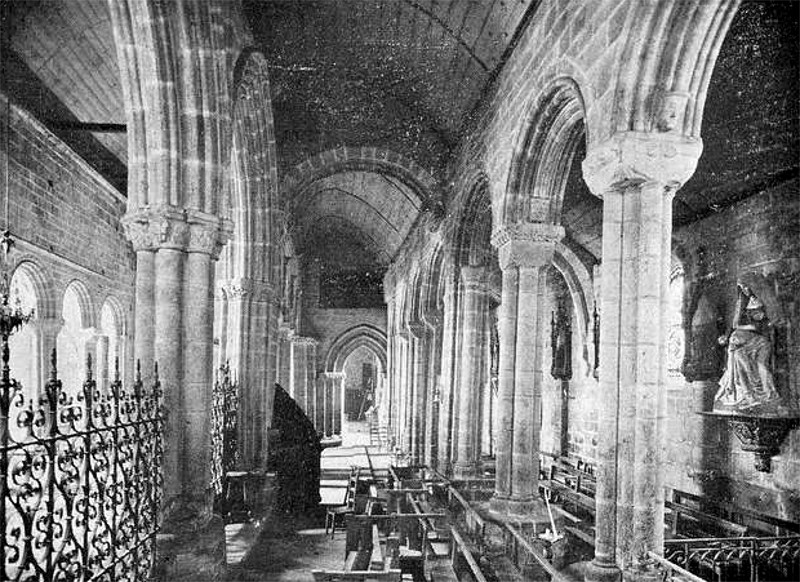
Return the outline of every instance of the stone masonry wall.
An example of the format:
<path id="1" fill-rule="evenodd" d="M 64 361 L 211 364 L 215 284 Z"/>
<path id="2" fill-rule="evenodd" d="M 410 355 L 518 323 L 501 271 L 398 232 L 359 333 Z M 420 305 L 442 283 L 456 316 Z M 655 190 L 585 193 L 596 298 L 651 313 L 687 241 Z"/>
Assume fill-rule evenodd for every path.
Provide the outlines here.
<path id="1" fill-rule="evenodd" d="M 800 384 L 800 212 L 797 196 L 799 181 L 794 180 L 754 196 L 716 215 L 681 229 L 675 235 L 688 259 L 695 264 L 687 272 L 687 287 L 701 278 L 706 281 L 705 292 L 719 308 L 726 329 L 730 328 L 735 307 L 737 281 L 748 282 L 765 302 L 768 316 L 774 325 L 786 335 L 779 341 L 776 367 L 787 368 L 788 375 L 779 379 L 778 387 L 785 399 L 797 401 Z M 753 465 L 753 454 L 742 451 L 738 441 L 724 423 L 702 419 L 696 412 L 701 402 L 710 410 L 717 384 L 714 377 L 705 387 L 698 382 L 670 392 L 668 400 L 667 439 L 667 482 L 669 486 L 726 498 L 737 504 L 798 521 L 800 514 L 800 430 L 793 431 L 784 442 L 780 454 L 772 459 L 772 469 L 770 473 L 757 472 Z"/>
<path id="2" fill-rule="evenodd" d="M 132 338 L 134 269 L 134 255 L 119 222 L 126 209 L 126 199 L 67 146 L 24 111 L 12 106 L 7 153 L 5 127 L 0 130 L 0 148 L 4 165 L 8 163 L 9 225 L 18 245 L 11 255 L 12 263 L 30 262 L 41 275 L 51 302 L 50 309 L 53 316 L 60 317 L 64 290 L 73 281 L 80 281 L 88 293 L 89 313 L 83 315 L 88 327 L 98 327 L 103 303 L 109 297 L 115 298 L 123 309 L 128 340 Z M 5 97 L 0 97 L 2 108 L 6 107 Z"/>

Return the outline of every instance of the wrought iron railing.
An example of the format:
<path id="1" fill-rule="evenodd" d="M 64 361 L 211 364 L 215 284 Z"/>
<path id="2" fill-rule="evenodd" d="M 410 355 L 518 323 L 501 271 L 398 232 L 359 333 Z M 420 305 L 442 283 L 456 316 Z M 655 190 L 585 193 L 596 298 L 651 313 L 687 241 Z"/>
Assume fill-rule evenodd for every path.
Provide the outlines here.
<path id="1" fill-rule="evenodd" d="M 92 376 L 91 358 L 87 362 L 86 379 L 81 388 L 66 389 L 57 376 L 55 350 L 52 355 L 50 377 L 40 398 L 29 394 L 9 375 L 7 338 L 5 334 L 0 383 L 0 523 L 5 540 L 0 545 L 0 581 L 91 581 L 146 580 L 155 561 L 155 537 L 159 527 L 159 509 L 162 495 L 163 415 L 157 366 L 153 386 L 145 391 L 138 366 L 132 391 L 126 391 L 120 381 L 118 363 L 108 391 L 99 391 Z"/>
<path id="2" fill-rule="evenodd" d="M 698 539 L 678 539 L 666 540 L 664 546 L 664 557 L 672 563 L 704 578 L 722 582 L 729 580 L 748 580 L 752 582 L 764 581 L 793 580 L 800 579 L 800 536 L 773 537 L 708 538 Z"/>
<path id="3" fill-rule="evenodd" d="M 211 416 L 212 434 L 211 433 L 212 453 L 211 483 L 218 503 L 223 492 L 224 480 L 226 473 L 234 469 L 238 459 L 238 446 L 237 439 L 238 423 L 239 389 L 238 385 L 232 378 L 229 365 L 227 363 L 219 368 L 214 387 Z"/>

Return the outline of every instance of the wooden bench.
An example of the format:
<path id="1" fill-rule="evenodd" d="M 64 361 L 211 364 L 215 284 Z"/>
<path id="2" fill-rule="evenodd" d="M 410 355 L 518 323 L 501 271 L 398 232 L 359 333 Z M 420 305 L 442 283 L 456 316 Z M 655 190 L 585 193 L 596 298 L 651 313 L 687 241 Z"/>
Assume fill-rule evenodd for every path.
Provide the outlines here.
<path id="1" fill-rule="evenodd" d="M 670 515 L 664 520 L 668 525 L 668 537 L 672 538 L 677 537 L 697 538 L 712 537 L 741 537 L 747 534 L 747 527 L 684 505 L 665 500 L 665 511 Z"/>
<path id="2" fill-rule="evenodd" d="M 448 488 L 448 505 L 452 513 L 463 514 L 466 528 L 465 533 L 471 542 L 482 552 L 484 547 L 485 540 L 486 524 L 485 520 L 473 509 L 456 488 L 451 485 Z"/>
<path id="3" fill-rule="evenodd" d="M 460 581 L 463 576 L 462 571 L 467 568 L 474 582 L 487 582 L 468 545 L 455 527 L 450 526 L 450 535 L 452 540 L 450 560 L 452 569 Z"/>
<path id="4" fill-rule="evenodd" d="M 788 521 L 728 503 L 707 498 L 676 489 L 672 489 L 671 499 L 673 503 L 683 506 L 687 506 L 747 527 L 747 535 L 783 536 L 800 534 L 800 523 Z"/>
<path id="5" fill-rule="evenodd" d="M 372 570 L 359 571 L 333 570 L 312 570 L 312 574 L 315 582 L 401 582 L 402 578 L 402 572 L 398 569 L 391 569 L 382 571 Z"/>

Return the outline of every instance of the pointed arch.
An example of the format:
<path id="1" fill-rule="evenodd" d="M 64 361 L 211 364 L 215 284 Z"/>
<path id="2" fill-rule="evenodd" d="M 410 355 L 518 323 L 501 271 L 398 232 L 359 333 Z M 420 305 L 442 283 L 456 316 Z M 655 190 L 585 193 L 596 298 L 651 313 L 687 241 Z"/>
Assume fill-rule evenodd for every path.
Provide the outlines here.
<path id="1" fill-rule="evenodd" d="M 584 99 L 579 85 L 572 77 L 558 77 L 547 85 L 531 103 L 530 112 L 526 117 L 528 121 L 515 147 L 502 201 L 498 208 L 497 224 L 513 224 L 525 222 L 560 224 L 565 187 L 578 143 L 586 135 Z"/>
<path id="2" fill-rule="evenodd" d="M 343 332 L 332 342 L 325 355 L 324 364 L 326 372 L 342 372 L 346 358 L 360 347 L 365 347 L 375 354 L 381 366 L 381 371 L 387 371 L 387 345 L 386 334 L 375 326 L 365 324 L 352 327 Z"/>

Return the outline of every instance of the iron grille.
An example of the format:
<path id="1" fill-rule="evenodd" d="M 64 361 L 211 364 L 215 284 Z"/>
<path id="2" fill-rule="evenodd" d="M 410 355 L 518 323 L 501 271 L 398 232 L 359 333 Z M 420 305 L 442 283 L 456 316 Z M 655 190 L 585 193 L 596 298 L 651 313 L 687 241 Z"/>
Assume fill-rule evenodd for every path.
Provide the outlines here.
<path id="1" fill-rule="evenodd" d="M 148 579 L 155 560 L 155 537 L 159 527 L 159 510 L 162 493 L 163 412 L 157 366 L 152 387 L 145 391 L 138 363 L 132 391 L 126 391 L 120 380 L 118 362 L 108 390 L 99 391 L 92 375 L 91 357 L 87 359 L 86 379 L 81 387 L 71 391 L 62 386 L 57 374 L 55 350 L 52 355 L 50 377 L 41 396 L 29 395 L 18 382 L 10 377 L 7 334 L 3 343 L 0 406 L 0 490 L 0 522 L 6 539 L 0 545 L 0 581 L 135 581 Z"/>
<path id="2" fill-rule="evenodd" d="M 228 363 L 220 367 L 214 386 L 211 418 L 212 432 L 211 436 L 212 450 L 212 466 L 211 471 L 212 485 L 218 504 L 223 491 L 224 479 L 227 472 L 233 470 L 238 460 L 237 455 L 238 449 L 237 440 L 238 420 L 239 388 L 237 383 L 233 381 Z"/>

